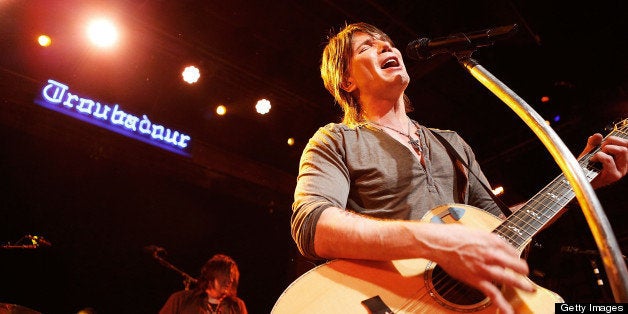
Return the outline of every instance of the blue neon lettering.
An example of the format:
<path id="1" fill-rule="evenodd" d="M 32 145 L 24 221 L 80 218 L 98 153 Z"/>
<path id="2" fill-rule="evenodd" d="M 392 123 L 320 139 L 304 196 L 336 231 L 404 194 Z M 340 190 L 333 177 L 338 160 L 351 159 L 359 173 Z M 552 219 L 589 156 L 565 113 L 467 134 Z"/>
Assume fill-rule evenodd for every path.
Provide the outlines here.
<path id="1" fill-rule="evenodd" d="M 181 133 L 179 142 L 177 144 L 179 147 L 184 148 L 188 146 L 187 141 L 191 140 L 191 137 L 187 135 Z"/>
<path id="2" fill-rule="evenodd" d="M 160 125 L 157 125 L 153 124 L 153 130 L 151 134 L 151 137 L 155 139 L 163 140 L 163 137 L 164 127 Z"/>
<path id="3" fill-rule="evenodd" d="M 114 130 L 116 129 L 137 134 L 132 136 L 140 139 L 139 134 L 143 137 L 142 141 L 149 139 L 155 142 L 162 142 L 181 149 L 188 147 L 191 137 L 176 130 L 172 130 L 161 125 L 155 124 L 151 122 L 147 115 L 141 115 L 141 119 L 137 116 L 123 111 L 117 103 L 111 107 L 100 103 L 91 99 L 78 96 L 69 92 L 69 86 L 51 79 L 49 79 L 47 85 L 42 89 L 41 94 L 44 101 L 51 104 L 56 105 L 62 104 L 62 107 L 53 107 L 45 105 L 50 108 L 65 108 L 61 111 L 65 111 L 71 115 L 77 115 L 70 112 L 77 112 L 85 117 L 89 116 L 102 121 L 108 121 L 110 126 L 118 126 L 114 128 L 99 124 L 102 126 Z M 157 146 L 167 147 L 161 144 Z M 58 111 L 62 109 L 54 109 Z"/>
<path id="4" fill-rule="evenodd" d="M 114 106 L 111 118 L 111 122 L 114 124 L 119 125 L 123 125 L 124 123 L 124 119 L 126 115 L 126 114 L 124 111 L 120 110 L 118 110 L 119 106 L 116 104 Z"/>
<path id="5" fill-rule="evenodd" d="M 124 122 L 124 127 L 131 130 L 135 131 L 137 130 L 136 125 L 139 120 L 139 118 L 135 116 L 129 114 L 128 113 Z"/>
<path id="6" fill-rule="evenodd" d="M 74 105 L 72 103 L 73 100 L 78 101 L 79 101 L 79 97 L 68 92 L 66 100 L 63 103 L 64 106 L 70 108 L 74 107 Z"/>
<path id="7" fill-rule="evenodd" d="M 179 134 L 179 132 L 175 131 L 174 132 L 169 129 L 166 129 L 166 134 L 164 137 L 164 139 L 165 141 L 176 145 L 177 143 L 177 138 Z"/>
<path id="8" fill-rule="evenodd" d="M 144 114 L 142 120 L 140 123 L 139 127 L 139 131 L 144 134 L 150 134 L 151 124 L 151 123 L 147 116 L 145 115 Z"/>
<path id="9" fill-rule="evenodd" d="M 80 104 L 76 106 L 77 111 L 87 114 L 92 114 L 92 108 L 94 105 L 94 101 L 93 101 L 89 99 L 81 98 L 79 103 Z"/>
<path id="10" fill-rule="evenodd" d="M 98 102 L 96 102 L 96 109 L 93 113 L 93 116 L 99 119 L 107 120 L 108 118 L 107 114 L 111 109 L 110 107 L 106 105 L 102 105 Z M 101 109 L 102 107 L 102 111 Z"/>
<path id="11" fill-rule="evenodd" d="M 60 83 L 53 80 L 48 80 L 48 85 L 43 89 L 42 94 L 44 98 L 45 99 L 49 102 L 54 103 L 52 104 L 57 104 L 61 103 L 65 92 L 66 91 L 68 90 L 68 86 L 65 85 Z M 54 87 L 56 87 L 53 94 L 51 95 L 50 96 L 49 90 Z"/>

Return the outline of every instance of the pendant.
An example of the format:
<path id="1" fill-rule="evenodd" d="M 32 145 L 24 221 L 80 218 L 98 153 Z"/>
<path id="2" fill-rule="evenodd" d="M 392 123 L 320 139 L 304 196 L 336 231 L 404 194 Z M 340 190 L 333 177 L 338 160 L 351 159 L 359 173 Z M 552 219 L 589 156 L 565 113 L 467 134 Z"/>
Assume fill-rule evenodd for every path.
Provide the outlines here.
<path id="1" fill-rule="evenodd" d="M 420 152 L 422 152 L 422 148 L 420 144 L 419 139 L 414 139 L 410 138 L 409 143 L 410 145 Z"/>

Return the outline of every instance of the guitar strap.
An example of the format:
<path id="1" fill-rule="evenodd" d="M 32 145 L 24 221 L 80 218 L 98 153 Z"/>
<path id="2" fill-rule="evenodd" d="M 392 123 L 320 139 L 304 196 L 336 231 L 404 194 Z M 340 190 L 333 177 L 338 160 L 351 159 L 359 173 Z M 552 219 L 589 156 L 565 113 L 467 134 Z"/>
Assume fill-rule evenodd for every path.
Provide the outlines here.
<path id="1" fill-rule="evenodd" d="M 508 218 L 512 213 L 508 206 L 503 203 L 492 191 L 472 170 L 467 163 L 454 148 L 443 136 L 434 131 L 435 130 L 429 129 L 432 133 L 443 145 L 447 150 L 450 156 L 454 158 L 464 165 L 472 175 L 476 178 L 498 206 L 501 210 Z"/>

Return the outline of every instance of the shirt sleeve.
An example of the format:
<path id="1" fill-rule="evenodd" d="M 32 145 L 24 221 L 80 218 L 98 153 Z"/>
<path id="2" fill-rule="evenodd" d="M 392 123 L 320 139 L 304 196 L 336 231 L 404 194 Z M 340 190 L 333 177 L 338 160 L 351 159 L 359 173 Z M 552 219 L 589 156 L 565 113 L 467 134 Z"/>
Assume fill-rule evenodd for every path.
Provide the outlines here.
<path id="1" fill-rule="evenodd" d="M 238 298 L 237 300 L 239 311 L 240 309 L 240 314 L 248 314 L 248 311 L 245 304 L 243 300 Z"/>
<path id="2" fill-rule="evenodd" d="M 292 236 L 301 254 L 308 258 L 315 259 L 320 259 L 314 249 L 314 237 L 318 220 L 323 210 L 333 206 L 345 209 L 349 192 L 350 181 L 348 168 L 345 163 L 343 143 L 344 139 L 343 132 L 332 124 L 318 130 L 310 140 L 306 146 L 301 157 L 294 198 L 294 202 L 292 206 L 291 229 Z"/>
<path id="3" fill-rule="evenodd" d="M 180 305 L 180 298 L 177 293 L 172 293 L 168 298 L 166 302 L 162 308 L 160 309 L 159 314 L 173 314 L 178 313 L 178 309 Z"/>

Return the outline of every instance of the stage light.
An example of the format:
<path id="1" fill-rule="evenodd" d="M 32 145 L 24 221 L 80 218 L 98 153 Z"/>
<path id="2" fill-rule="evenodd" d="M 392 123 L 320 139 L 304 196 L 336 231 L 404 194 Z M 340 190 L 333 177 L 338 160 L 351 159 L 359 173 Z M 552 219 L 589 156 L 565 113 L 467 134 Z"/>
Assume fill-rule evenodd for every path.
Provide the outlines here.
<path id="1" fill-rule="evenodd" d="M 226 114 L 227 109 L 224 105 L 220 105 L 216 107 L 216 113 L 221 116 Z"/>
<path id="2" fill-rule="evenodd" d="M 293 146 L 295 142 L 294 138 L 290 137 L 292 138 L 288 138 L 287 143 L 289 146 Z"/>
<path id="3" fill-rule="evenodd" d="M 500 186 L 493 189 L 492 190 L 493 194 L 495 195 L 499 195 L 503 194 L 504 190 L 505 189 L 501 186 Z"/>
<path id="4" fill-rule="evenodd" d="M 541 98 L 541 102 L 544 103 L 546 103 L 550 101 L 550 98 L 547 96 L 542 96 Z"/>
<path id="5" fill-rule="evenodd" d="M 263 115 L 269 112 L 271 108 L 271 104 L 269 100 L 265 99 L 262 99 L 258 101 L 255 107 L 258 113 Z"/>
<path id="6" fill-rule="evenodd" d="M 557 115 L 553 118 L 554 122 L 559 122 L 561 119 L 560 115 Z"/>
<path id="7" fill-rule="evenodd" d="M 49 36 L 45 35 L 40 35 L 38 38 L 38 42 L 40 46 L 45 47 L 47 47 L 51 45 L 51 39 Z"/>
<path id="8" fill-rule="evenodd" d="M 200 70 L 194 66 L 187 66 L 182 73 L 183 80 L 188 83 L 191 84 L 196 83 L 200 77 Z"/>
<path id="9" fill-rule="evenodd" d="M 99 19 L 91 22 L 88 26 L 87 30 L 88 38 L 97 46 L 105 48 L 113 46 L 116 42 L 118 38 L 118 32 L 116 28 L 113 23 L 108 20 L 104 19 Z"/>

